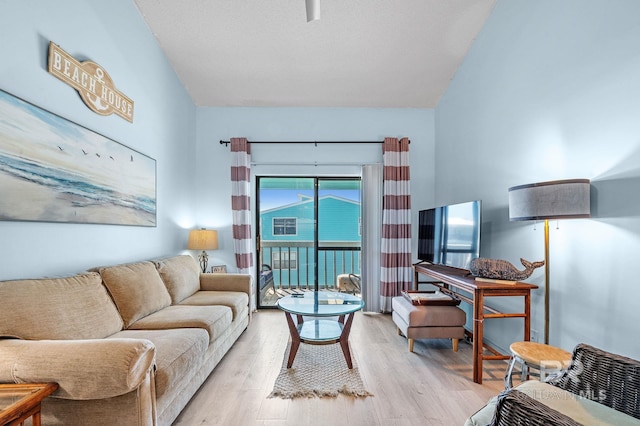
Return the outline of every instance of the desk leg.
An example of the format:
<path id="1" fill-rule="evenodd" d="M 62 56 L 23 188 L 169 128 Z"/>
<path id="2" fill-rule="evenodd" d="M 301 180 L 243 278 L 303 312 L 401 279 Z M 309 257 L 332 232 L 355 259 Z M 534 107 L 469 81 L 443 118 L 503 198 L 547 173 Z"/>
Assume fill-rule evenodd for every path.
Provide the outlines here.
<path id="1" fill-rule="evenodd" d="M 530 299 L 531 300 L 530 292 L 526 292 L 528 293 L 524 297 L 524 311 L 525 315 L 524 322 L 524 341 L 530 341 L 531 319 Z"/>
<path id="2" fill-rule="evenodd" d="M 482 384 L 483 366 L 483 321 L 484 317 L 483 312 L 484 300 L 483 302 L 484 295 L 482 290 L 476 289 L 474 293 L 474 300 L 473 307 L 474 311 L 473 318 L 473 379 L 475 383 Z"/>
<path id="3" fill-rule="evenodd" d="M 291 315 L 289 312 L 285 312 L 285 314 L 290 333 L 291 339 L 291 346 L 289 355 L 287 363 L 287 368 L 291 368 L 301 341 L 299 333 Z"/>

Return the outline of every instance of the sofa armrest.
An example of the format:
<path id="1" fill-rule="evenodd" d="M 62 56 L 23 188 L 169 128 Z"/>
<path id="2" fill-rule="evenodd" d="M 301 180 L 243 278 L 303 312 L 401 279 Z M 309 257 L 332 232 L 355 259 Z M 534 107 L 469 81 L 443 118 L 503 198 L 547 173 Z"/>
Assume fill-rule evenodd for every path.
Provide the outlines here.
<path id="1" fill-rule="evenodd" d="M 26 340 L 8 339 L 0 340 L 0 382 L 11 383 L 46 382 L 57 382 L 60 388 L 52 396 L 63 399 L 84 400 L 109 398 L 125 394 L 138 388 L 155 366 L 155 346 L 148 339 L 113 339 L 63 340 Z"/>
<path id="2" fill-rule="evenodd" d="M 584 344 L 579 344 L 574 349 L 570 367 L 560 376 L 548 383 L 574 394 L 584 396 L 606 406 L 636 418 L 640 420 L 640 398 L 638 398 L 638 390 L 640 386 L 640 361 L 618 355 Z"/>
<path id="3" fill-rule="evenodd" d="M 519 424 L 536 425 L 577 426 L 582 426 L 569 417 L 549 407 L 524 393 L 514 389 L 510 389 L 502 392 L 498 397 L 495 412 L 490 426 L 511 426 Z"/>
<path id="4" fill-rule="evenodd" d="M 250 274 L 235 274 L 221 273 L 217 274 L 213 273 L 200 273 L 200 290 L 211 291 L 234 291 L 245 292 L 248 296 L 251 301 L 252 290 L 251 292 L 252 278 Z"/>

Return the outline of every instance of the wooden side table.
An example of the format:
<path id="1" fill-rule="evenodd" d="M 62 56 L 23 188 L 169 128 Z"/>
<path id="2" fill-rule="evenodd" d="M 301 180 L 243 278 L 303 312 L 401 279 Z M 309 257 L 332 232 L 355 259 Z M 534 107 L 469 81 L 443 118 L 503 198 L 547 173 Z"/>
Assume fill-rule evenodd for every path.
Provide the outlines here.
<path id="1" fill-rule="evenodd" d="M 572 354 L 562 349 L 550 345 L 527 341 L 522 341 L 511 343 L 510 348 L 512 355 L 504 380 L 505 389 L 510 389 L 512 386 L 512 377 L 514 365 L 518 362 L 522 368 L 522 381 L 528 376 L 529 367 L 539 371 L 539 377 L 540 381 L 546 381 L 546 379 L 554 377 L 568 367 L 572 358 Z"/>
<path id="2" fill-rule="evenodd" d="M 42 400 L 50 395 L 58 389 L 58 383 L 39 383 L 37 384 L 0 384 L 0 425 L 11 426 L 24 424 L 24 421 L 31 417 L 33 426 L 41 426 L 41 404 Z"/>

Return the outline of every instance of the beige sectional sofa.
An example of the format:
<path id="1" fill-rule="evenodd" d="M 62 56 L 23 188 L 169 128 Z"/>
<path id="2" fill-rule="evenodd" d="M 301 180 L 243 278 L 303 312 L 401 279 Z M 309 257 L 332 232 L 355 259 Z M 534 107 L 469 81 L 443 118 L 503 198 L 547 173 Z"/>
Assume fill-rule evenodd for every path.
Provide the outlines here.
<path id="1" fill-rule="evenodd" d="M 0 383 L 57 382 L 60 388 L 42 403 L 43 425 L 170 425 L 248 325 L 250 320 L 251 276 L 238 274 L 202 274 L 192 256 L 181 255 L 165 259 L 104 267 L 70 277 L 6 281 L 0 284 Z"/>

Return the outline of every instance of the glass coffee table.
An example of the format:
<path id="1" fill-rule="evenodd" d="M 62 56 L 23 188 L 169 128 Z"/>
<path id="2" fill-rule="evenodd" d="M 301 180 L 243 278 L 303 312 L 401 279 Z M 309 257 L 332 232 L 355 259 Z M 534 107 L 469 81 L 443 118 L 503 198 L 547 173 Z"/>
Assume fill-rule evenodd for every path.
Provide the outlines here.
<path id="1" fill-rule="evenodd" d="M 340 343 L 348 368 L 352 370 L 352 362 L 348 340 L 354 313 L 364 308 L 364 303 L 360 298 L 350 294 L 334 292 L 319 291 L 289 295 L 279 299 L 277 303 L 278 308 L 284 311 L 290 332 L 292 342 L 287 364 L 287 368 L 291 368 L 301 342 L 316 345 Z M 291 316 L 296 315 L 296 322 Z"/>

